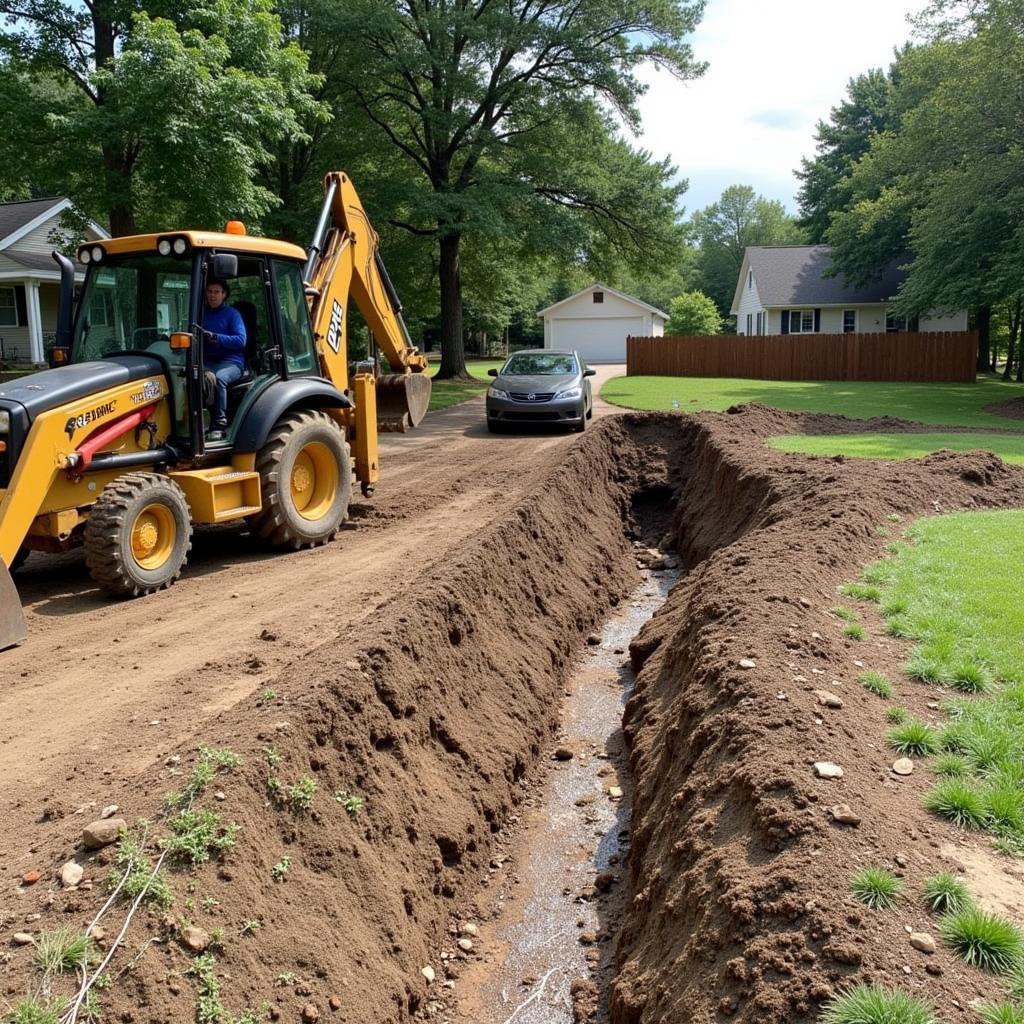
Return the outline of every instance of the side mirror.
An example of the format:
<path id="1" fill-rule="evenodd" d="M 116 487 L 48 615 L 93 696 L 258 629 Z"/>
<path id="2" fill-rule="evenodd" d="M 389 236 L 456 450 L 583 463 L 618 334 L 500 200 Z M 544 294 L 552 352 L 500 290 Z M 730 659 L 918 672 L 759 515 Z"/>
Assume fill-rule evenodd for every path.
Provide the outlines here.
<path id="1" fill-rule="evenodd" d="M 592 377 L 596 375 L 596 370 L 588 367 L 584 372 L 584 377 Z"/>
<path id="2" fill-rule="evenodd" d="M 490 368 L 487 372 L 488 376 L 497 377 L 499 372 L 496 368 Z"/>
<path id="3" fill-rule="evenodd" d="M 217 253 L 212 256 L 210 263 L 213 277 L 221 280 L 238 277 L 238 258 L 236 254 L 230 253 Z"/>

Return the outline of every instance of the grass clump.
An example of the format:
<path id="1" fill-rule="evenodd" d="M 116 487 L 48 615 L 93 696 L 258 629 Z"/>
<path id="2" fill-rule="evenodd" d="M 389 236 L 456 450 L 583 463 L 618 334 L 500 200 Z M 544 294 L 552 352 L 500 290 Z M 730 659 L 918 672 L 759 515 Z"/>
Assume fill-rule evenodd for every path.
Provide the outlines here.
<path id="1" fill-rule="evenodd" d="M 239 826 L 232 822 L 224 824 L 220 815 L 212 810 L 187 808 L 180 811 L 167 821 L 173 835 L 163 840 L 162 845 L 171 859 L 183 861 L 195 866 L 208 862 L 214 856 L 219 856 L 233 848 Z"/>
<path id="2" fill-rule="evenodd" d="M 886 709 L 886 718 L 890 723 L 897 724 L 902 724 L 908 720 L 909 714 L 905 708 L 901 706 L 893 706 Z"/>
<path id="3" fill-rule="evenodd" d="M 1024 937 L 1015 924 L 1001 917 L 970 905 L 946 916 L 941 923 L 941 930 L 944 941 L 969 964 L 991 972 L 1006 973 L 1019 967 L 1024 957 Z"/>
<path id="4" fill-rule="evenodd" d="M 940 779 L 924 798 L 924 806 L 930 811 L 948 819 L 960 827 L 980 827 L 985 819 L 985 805 L 980 795 L 966 779 L 953 776 Z"/>
<path id="5" fill-rule="evenodd" d="M 38 998 L 27 997 L 20 1000 L 9 1009 L 4 1019 L 6 1024 L 59 1024 L 60 1016 L 65 1008 L 65 1002 L 58 1000 L 43 1003 Z"/>
<path id="6" fill-rule="evenodd" d="M 181 791 L 166 794 L 165 801 L 169 808 L 187 808 L 198 798 L 213 779 L 221 772 L 235 770 L 241 763 L 240 756 L 228 749 L 218 749 L 201 746 L 196 764 Z"/>
<path id="7" fill-rule="evenodd" d="M 358 815 L 363 808 L 364 802 L 363 798 L 356 795 L 349 794 L 348 792 L 339 790 L 335 792 L 334 799 L 341 804 L 347 813 L 354 816 Z"/>
<path id="8" fill-rule="evenodd" d="M 1024 1008 L 1009 1002 L 1001 1002 L 996 1004 L 985 1004 L 977 1008 L 982 1024 L 1024 1024 Z"/>
<path id="9" fill-rule="evenodd" d="M 119 838 L 115 849 L 114 866 L 107 880 L 108 887 L 112 890 L 121 885 L 118 898 L 131 903 L 144 892 L 143 903 L 166 911 L 174 901 L 173 889 L 163 873 L 153 874 L 153 863 L 144 848 L 144 840 L 128 832 L 124 832 Z"/>
<path id="10" fill-rule="evenodd" d="M 69 927 L 65 926 L 54 930 L 41 932 L 36 940 L 35 959 L 37 967 L 46 975 L 58 974 L 88 965 L 91 954 L 91 941 L 88 936 Z"/>
<path id="11" fill-rule="evenodd" d="M 902 890 L 902 883 L 886 869 L 874 867 L 866 867 L 852 876 L 850 883 L 850 890 L 856 899 L 873 909 L 886 909 L 894 906 Z"/>
<path id="12" fill-rule="evenodd" d="M 860 674 L 858 678 L 862 685 L 871 692 L 883 698 L 888 699 L 892 697 L 893 693 L 892 685 L 888 679 L 883 673 L 873 670 L 866 670 Z"/>
<path id="13" fill-rule="evenodd" d="M 839 605 L 831 608 L 830 610 L 832 614 L 847 622 L 857 622 L 859 618 L 858 614 L 855 610 L 845 606 Z"/>
<path id="14" fill-rule="evenodd" d="M 840 593 L 844 596 L 852 599 L 877 603 L 881 600 L 881 592 L 877 586 L 863 583 L 853 583 L 844 585 L 840 589 Z"/>
<path id="15" fill-rule="evenodd" d="M 865 639 L 866 632 L 863 626 L 854 623 L 850 623 L 844 627 L 843 634 L 848 638 L 859 641 Z"/>
<path id="16" fill-rule="evenodd" d="M 940 872 L 928 878 L 924 883 L 923 894 L 926 904 L 933 913 L 942 914 L 955 913 L 967 908 L 971 903 L 971 897 L 965 885 L 950 872 Z"/>
<path id="17" fill-rule="evenodd" d="M 862 984 L 834 998 L 825 1006 L 821 1024 L 938 1024 L 938 1020 L 930 1006 L 925 1002 L 898 989 L 892 989 L 881 986 Z"/>
<path id="18" fill-rule="evenodd" d="M 890 730 L 887 735 L 887 740 L 891 747 L 903 755 L 928 755 L 937 752 L 940 747 L 938 736 L 933 728 L 920 720 L 911 718 Z"/>
<path id="19" fill-rule="evenodd" d="M 991 673 L 984 667 L 969 660 L 958 662 L 952 669 L 950 681 L 954 688 L 966 693 L 983 693 L 989 691 L 992 687 Z"/>
<path id="20" fill-rule="evenodd" d="M 223 1005 L 221 1001 L 219 981 L 215 972 L 216 959 L 210 954 L 204 954 L 194 958 L 187 972 L 197 978 L 197 1001 L 194 1019 L 196 1024 L 256 1024 L 262 1017 L 257 1011 L 246 1008 L 238 1017 L 234 1017 Z"/>
<path id="21" fill-rule="evenodd" d="M 931 766 L 932 772 L 941 777 L 956 777 L 961 778 L 970 774 L 971 770 L 970 762 L 962 754 L 946 752 L 938 754 Z"/>

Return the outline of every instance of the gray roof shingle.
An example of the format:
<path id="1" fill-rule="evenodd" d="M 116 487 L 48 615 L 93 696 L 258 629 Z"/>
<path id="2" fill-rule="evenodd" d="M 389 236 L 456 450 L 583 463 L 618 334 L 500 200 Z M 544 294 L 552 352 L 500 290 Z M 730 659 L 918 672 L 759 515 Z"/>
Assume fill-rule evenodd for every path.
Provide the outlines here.
<path id="1" fill-rule="evenodd" d="M 905 276 L 897 261 L 886 268 L 876 280 L 861 288 L 847 287 L 841 274 L 830 278 L 821 276 L 832 267 L 831 247 L 826 245 L 811 246 L 753 246 L 746 249 L 761 304 L 767 307 L 810 306 L 887 302 L 894 297 Z"/>
<path id="2" fill-rule="evenodd" d="M 0 204 L 0 240 L 7 237 L 50 209 L 62 202 L 61 198 L 49 198 Z"/>

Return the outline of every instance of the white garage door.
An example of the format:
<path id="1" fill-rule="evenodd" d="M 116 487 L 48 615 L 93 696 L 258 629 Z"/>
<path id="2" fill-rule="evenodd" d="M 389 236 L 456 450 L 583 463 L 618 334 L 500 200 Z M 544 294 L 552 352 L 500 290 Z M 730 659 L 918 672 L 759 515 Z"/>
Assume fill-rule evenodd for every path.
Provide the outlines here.
<path id="1" fill-rule="evenodd" d="M 631 317 L 554 319 L 552 323 L 552 347 L 558 349 L 576 349 L 587 363 L 624 363 L 626 359 L 626 335 L 640 335 L 643 330 L 643 317 Z"/>

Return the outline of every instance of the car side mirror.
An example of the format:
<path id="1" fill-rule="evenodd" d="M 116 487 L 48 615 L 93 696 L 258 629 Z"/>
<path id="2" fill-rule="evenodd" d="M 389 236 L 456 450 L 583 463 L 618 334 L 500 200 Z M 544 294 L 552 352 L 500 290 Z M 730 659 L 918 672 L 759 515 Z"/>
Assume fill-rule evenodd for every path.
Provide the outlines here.
<path id="1" fill-rule="evenodd" d="M 212 256 L 211 263 L 212 277 L 221 280 L 238 277 L 238 258 L 236 254 L 230 253 L 217 253 Z"/>
<path id="2" fill-rule="evenodd" d="M 584 372 L 584 377 L 591 377 L 596 375 L 596 370 L 592 368 L 587 368 Z"/>
<path id="3" fill-rule="evenodd" d="M 498 377 L 498 370 L 494 368 L 490 368 L 487 372 L 488 375 L 492 377 Z"/>

